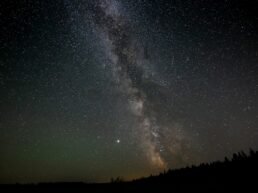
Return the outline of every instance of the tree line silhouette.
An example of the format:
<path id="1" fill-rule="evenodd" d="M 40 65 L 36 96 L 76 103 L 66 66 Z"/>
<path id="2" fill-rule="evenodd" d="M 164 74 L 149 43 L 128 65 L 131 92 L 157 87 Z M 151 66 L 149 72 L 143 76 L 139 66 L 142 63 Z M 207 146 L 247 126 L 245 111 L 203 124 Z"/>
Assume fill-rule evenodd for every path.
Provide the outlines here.
<path id="1" fill-rule="evenodd" d="M 135 180 L 128 182 L 124 182 L 122 178 L 112 178 L 111 183 L 97 183 L 89 184 L 80 182 L 76 183 L 48 183 L 30 184 L 0 185 L 0 190 L 6 190 L 3 192 L 83 192 L 142 192 L 190 192 L 240 192 L 258 192 L 256 183 L 258 182 L 258 151 L 250 150 L 248 155 L 242 151 L 238 153 L 234 153 L 231 159 L 225 157 L 224 161 L 218 161 L 210 163 L 203 163 L 198 166 L 194 166 L 178 169 L 165 171 L 156 176 L 151 176 Z"/>

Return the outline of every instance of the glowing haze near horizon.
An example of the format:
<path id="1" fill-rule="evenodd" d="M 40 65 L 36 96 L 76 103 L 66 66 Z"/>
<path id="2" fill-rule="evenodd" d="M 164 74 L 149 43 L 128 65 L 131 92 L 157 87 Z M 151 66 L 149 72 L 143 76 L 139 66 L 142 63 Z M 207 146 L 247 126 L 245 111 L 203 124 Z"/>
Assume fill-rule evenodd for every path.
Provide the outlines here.
<path id="1" fill-rule="evenodd" d="M 0 63 L 0 183 L 17 183 L 71 181 L 98 182 L 109 181 L 111 177 L 119 176 L 127 180 L 158 173 L 165 170 L 221 159 L 238 151 L 258 148 L 258 34 L 257 26 L 258 20 L 257 9 L 254 2 L 236 1 L 175 1 L 99 0 L 95 1 L 79 0 L 59 0 L 55 1 L 4 1 L 0 3 L 1 44 Z"/>

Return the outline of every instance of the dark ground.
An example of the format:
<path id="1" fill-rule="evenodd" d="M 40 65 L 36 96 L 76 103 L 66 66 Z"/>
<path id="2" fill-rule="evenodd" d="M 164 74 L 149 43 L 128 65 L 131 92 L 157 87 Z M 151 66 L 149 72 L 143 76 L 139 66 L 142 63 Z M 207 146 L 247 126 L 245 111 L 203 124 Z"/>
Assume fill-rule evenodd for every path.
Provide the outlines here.
<path id="1" fill-rule="evenodd" d="M 119 179 L 114 179 L 112 183 L 100 184 L 72 183 L 51 183 L 29 184 L 1 185 L 0 188 L 1 192 L 17 192 L 21 193 L 26 192 L 82 192 L 140 192 L 211 192 L 257 192 L 258 172 L 258 151 L 249 150 L 251 154 L 247 155 L 243 152 L 236 154 L 235 153 L 230 161 L 227 157 L 223 162 L 215 162 L 208 164 L 202 164 L 198 166 L 194 166 L 176 170 L 170 170 L 157 176 L 152 176 L 132 181 L 133 182 L 123 182 Z"/>

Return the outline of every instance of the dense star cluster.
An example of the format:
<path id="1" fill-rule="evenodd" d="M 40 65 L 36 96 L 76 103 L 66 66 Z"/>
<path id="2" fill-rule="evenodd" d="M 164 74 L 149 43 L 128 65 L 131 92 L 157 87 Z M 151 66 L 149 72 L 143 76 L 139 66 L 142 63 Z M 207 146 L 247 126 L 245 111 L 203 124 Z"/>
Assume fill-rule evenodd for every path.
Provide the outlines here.
<path id="1" fill-rule="evenodd" d="M 2 0 L 0 4 L 0 162 L 0 183 L 72 181 L 98 182 L 109 181 L 111 177 L 120 176 L 127 180 L 157 173 L 169 168 L 177 168 L 224 158 L 239 150 L 258 149 L 258 7 L 254 0 L 247 1 L 241 0 L 196 1 L 168 0 L 56 0 L 12 1 Z"/>

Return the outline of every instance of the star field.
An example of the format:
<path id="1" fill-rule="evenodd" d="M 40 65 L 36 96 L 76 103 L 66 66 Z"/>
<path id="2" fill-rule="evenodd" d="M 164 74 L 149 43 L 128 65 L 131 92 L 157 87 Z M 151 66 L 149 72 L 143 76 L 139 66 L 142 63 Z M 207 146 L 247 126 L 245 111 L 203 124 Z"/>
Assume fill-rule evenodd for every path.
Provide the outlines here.
<path id="1" fill-rule="evenodd" d="M 163 0 L 159 1 L 139 0 L 99 0 L 93 1 L 83 0 L 5 1 L 0 1 L 0 164 L 0 183 L 17 183 L 72 181 L 99 182 L 109 181 L 113 177 L 120 176 L 127 180 L 158 173 L 164 170 L 221 159 L 239 150 L 258 149 L 258 11 L 256 2 L 240 0 L 198 1 Z"/>

